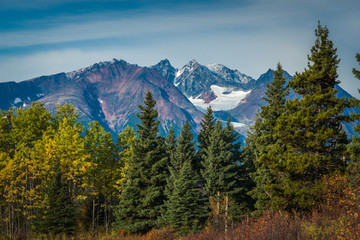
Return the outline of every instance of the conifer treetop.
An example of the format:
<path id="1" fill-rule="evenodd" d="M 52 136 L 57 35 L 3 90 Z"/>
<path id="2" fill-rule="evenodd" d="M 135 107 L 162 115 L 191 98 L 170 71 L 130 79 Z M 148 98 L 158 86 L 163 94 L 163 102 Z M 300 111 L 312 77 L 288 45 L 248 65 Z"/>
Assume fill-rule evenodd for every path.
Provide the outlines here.
<path id="1" fill-rule="evenodd" d="M 158 127 L 160 123 L 156 118 L 158 117 L 158 113 L 156 109 L 154 108 L 156 104 L 156 101 L 154 100 L 152 95 L 150 91 L 148 90 L 146 94 L 144 102 L 144 106 L 140 105 L 138 106 L 141 111 L 139 115 L 138 113 L 137 116 L 141 121 L 141 124 L 135 124 L 138 128 L 137 132 L 140 139 L 155 138 L 157 135 L 158 131 Z"/>
<path id="2" fill-rule="evenodd" d="M 336 78 L 338 78 L 337 69 L 340 61 L 336 53 L 338 48 L 334 48 L 333 42 L 329 38 L 329 31 L 327 27 L 322 27 L 319 21 L 318 23 L 318 27 L 315 31 L 316 40 L 314 45 L 311 49 L 311 55 L 308 55 L 308 68 L 302 73 L 296 73 L 292 81 L 290 81 L 290 85 L 297 94 L 301 95 L 324 94 L 332 90 L 335 86 L 335 84 L 339 84 L 341 82 Z"/>

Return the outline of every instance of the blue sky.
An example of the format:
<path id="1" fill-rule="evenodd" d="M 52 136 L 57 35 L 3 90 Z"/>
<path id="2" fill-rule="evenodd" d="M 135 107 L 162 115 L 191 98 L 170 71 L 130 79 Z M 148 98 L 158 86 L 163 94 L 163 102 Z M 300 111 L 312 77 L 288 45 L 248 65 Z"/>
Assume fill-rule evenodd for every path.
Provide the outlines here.
<path id="1" fill-rule="evenodd" d="M 96 62 L 110 60 L 114 58 L 120 59 L 143 66 L 150 66 L 167 57 L 175 67 L 180 68 L 193 58 L 204 64 L 220 63 L 256 78 L 270 68 L 275 68 L 278 61 L 291 74 L 302 71 L 307 65 L 307 55 L 315 41 L 314 33 L 318 20 L 330 29 L 330 38 L 338 49 L 338 55 L 341 60 L 338 72 L 342 87 L 354 96 L 359 97 L 357 90 L 360 86 L 360 82 L 353 77 L 351 71 L 353 67 L 360 68 L 355 59 L 355 53 L 360 51 L 360 0 L 253 0 L 226 0 L 218 1 L 212 0 L 172 1 L 156 0 L 149 1 L 141 0 L 0 0 L 0 81 L 20 81 L 39 76 L 72 71 L 92 64 Z"/>

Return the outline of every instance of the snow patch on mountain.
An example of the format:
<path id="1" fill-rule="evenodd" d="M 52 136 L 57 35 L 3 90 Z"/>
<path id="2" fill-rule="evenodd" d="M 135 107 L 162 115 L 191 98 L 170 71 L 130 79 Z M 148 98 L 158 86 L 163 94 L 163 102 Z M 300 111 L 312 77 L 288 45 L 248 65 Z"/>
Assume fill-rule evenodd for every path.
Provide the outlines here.
<path id="1" fill-rule="evenodd" d="M 175 76 L 176 78 L 180 77 L 183 73 L 185 69 L 186 68 L 183 68 L 181 69 L 177 71 L 176 70 Z"/>
<path id="2" fill-rule="evenodd" d="M 14 104 L 18 104 L 19 103 L 23 101 L 18 97 L 16 97 L 14 101 Z"/>
<path id="3" fill-rule="evenodd" d="M 232 70 L 221 64 L 218 64 L 214 63 L 216 64 L 211 64 L 206 66 L 208 69 L 215 73 L 220 77 L 226 81 L 239 83 L 241 84 L 245 84 L 254 79 L 250 78 L 252 77 L 247 76 L 244 74 L 237 70 Z"/>
<path id="4" fill-rule="evenodd" d="M 237 122 L 230 121 L 232 122 L 230 122 L 231 124 L 235 129 L 242 128 L 246 127 L 247 125 L 243 123 Z M 226 125 L 227 121 L 225 121 L 221 120 L 221 121 L 224 127 Z"/>
<path id="5" fill-rule="evenodd" d="M 189 100 L 199 109 L 205 109 L 209 106 L 211 106 L 214 111 L 224 111 L 228 110 L 233 109 L 238 106 L 238 105 L 241 101 L 243 99 L 251 92 L 251 90 L 247 91 L 243 91 L 239 90 L 238 91 L 234 90 L 231 88 L 222 87 L 215 85 L 211 85 L 211 89 L 214 93 L 217 96 L 215 100 L 214 100 L 209 103 L 205 103 L 204 99 L 200 99 L 200 96 L 196 97 L 197 98 L 190 97 Z"/>
<path id="6" fill-rule="evenodd" d="M 217 72 L 223 71 L 222 70 L 224 69 L 224 65 L 215 63 L 214 64 L 210 64 L 206 66 L 212 71 Z"/>
<path id="7" fill-rule="evenodd" d="M 234 127 L 235 128 L 242 128 L 246 127 L 246 124 L 245 124 L 238 122 L 231 122 L 231 123 Z"/>

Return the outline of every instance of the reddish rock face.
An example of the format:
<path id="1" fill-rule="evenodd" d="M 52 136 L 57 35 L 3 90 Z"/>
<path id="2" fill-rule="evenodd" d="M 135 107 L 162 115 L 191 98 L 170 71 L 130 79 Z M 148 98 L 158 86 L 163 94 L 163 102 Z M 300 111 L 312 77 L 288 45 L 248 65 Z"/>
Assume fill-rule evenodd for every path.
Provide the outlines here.
<path id="1" fill-rule="evenodd" d="M 206 92 L 203 96 L 204 103 L 208 104 L 209 103 L 217 98 L 217 97 L 214 92 L 210 91 Z"/>
<path id="2" fill-rule="evenodd" d="M 27 105 L 34 101 L 39 101 L 44 102 L 46 107 L 54 113 L 57 104 L 72 103 L 80 114 L 80 121 L 84 123 L 94 120 L 99 121 L 105 129 L 114 133 L 119 133 L 128 125 L 135 128 L 139 121 L 135 114 L 139 112 L 138 105 L 142 104 L 146 93 L 149 89 L 157 103 L 156 107 L 158 111 L 161 124 L 159 128 L 161 134 L 165 135 L 172 124 L 176 132 L 179 132 L 183 123 L 188 120 L 196 133 L 199 129 L 199 125 L 202 115 L 174 85 L 154 70 L 145 67 L 129 64 L 124 61 L 112 60 L 114 61 L 99 63 L 86 68 L 66 74 L 62 73 L 55 75 L 41 77 L 18 83 L 1 83 L 0 88 L 0 105 L 1 109 L 7 109 L 11 106 Z"/>

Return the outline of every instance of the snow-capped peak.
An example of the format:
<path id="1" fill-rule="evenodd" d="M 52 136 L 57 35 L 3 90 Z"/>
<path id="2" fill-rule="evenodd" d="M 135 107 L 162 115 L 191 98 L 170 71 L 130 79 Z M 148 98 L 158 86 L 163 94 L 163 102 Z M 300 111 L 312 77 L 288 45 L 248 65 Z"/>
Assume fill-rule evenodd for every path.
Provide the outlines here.
<path id="1" fill-rule="evenodd" d="M 216 73 L 220 72 L 221 71 L 225 68 L 226 68 L 225 66 L 221 64 L 214 63 L 212 64 L 207 65 L 207 68 Z"/>
<path id="2" fill-rule="evenodd" d="M 175 78 L 179 78 L 185 71 L 188 75 L 189 74 L 198 66 L 200 66 L 200 65 L 195 59 L 192 60 L 188 62 L 190 63 L 186 64 L 183 68 L 177 70 L 175 74 Z"/>

